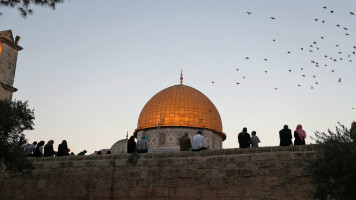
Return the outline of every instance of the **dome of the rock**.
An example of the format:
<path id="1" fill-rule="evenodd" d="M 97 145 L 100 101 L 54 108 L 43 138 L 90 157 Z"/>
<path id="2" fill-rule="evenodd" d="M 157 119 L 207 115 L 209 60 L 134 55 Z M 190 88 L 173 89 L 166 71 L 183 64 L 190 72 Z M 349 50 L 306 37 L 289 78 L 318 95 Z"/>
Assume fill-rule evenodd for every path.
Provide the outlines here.
<path id="1" fill-rule="evenodd" d="M 182 84 L 180 85 L 175 85 L 167 88 L 159 92 L 148 101 L 142 110 L 139 117 L 136 131 L 144 129 L 161 127 L 189 127 L 209 129 L 218 133 L 224 141 L 226 137 L 222 130 L 222 124 L 219 112 L 209 98 L 199 91 L 191 87 Z"/>

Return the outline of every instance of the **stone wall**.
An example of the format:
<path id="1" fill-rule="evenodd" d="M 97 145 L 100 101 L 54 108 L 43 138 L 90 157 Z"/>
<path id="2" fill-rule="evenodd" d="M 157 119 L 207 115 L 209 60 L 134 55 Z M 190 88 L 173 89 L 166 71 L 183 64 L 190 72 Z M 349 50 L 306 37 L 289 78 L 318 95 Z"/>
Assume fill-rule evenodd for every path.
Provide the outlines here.
<path id="1" fill-rule="evenodd" d="M 257 199 L 291 199 L 295 200 L 306 199 L 307 192 L 310 187 L 307 174 L 304 169 L 305 164 L 304 160 L 313 156 L 313 150 L 316 146 L 309 145 L 305 146 L 283 147 L 266 147 L 243 149 L 226 149 L 195 152 L 155 153 L 143 154 L 136 165 L 127 161 L 127 154 L 92 156 L 74 156 L 51 158 L 30 158 L 34 162 L 35 168 L 31 174 L 27 174 L 20 177 L 14 177 L 4 171 L 0 173 L 0 199 L 115 199 L 126 200 L 149 199 L 169 199 L 210 200 L 221 199 L 225 200 L 242 199 L 246 200 Z"/>

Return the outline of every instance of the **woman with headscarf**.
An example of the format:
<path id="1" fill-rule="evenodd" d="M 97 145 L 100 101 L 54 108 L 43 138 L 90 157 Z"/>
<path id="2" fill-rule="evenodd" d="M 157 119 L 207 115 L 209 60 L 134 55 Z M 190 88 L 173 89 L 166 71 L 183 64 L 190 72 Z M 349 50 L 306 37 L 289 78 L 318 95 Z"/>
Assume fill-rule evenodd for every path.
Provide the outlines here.
<path id="1" fill-rule="evenodd" d="M 190 151 L 192 145 L 191 144 L 191 138 L 190 140 L 188 132 L 185 132 L 183 136 L 180 138 L 179 139 L 180 151 Z"/>
<path id="2" fill-rule="evenodd" d="M 138 153 L 148 153 L 148 147 L 149 149 L 148 142 L 145 135 L 143 135 L 141 139 L 137 142 L 137 144 L 136 148 Z"/>
<path id="3" fill-rule="evenodd" d="M 305 131 L 302 129 L 302 125 L 298 124 L 300 125 L 297 125 L 296 130 L 294 132 L 294 136 L 295 140 L 294 141 L 294 145 L 305 145 L 305 141 L 306 135 Z"/>
<path id="4" fill-rule="evenodd" d="M 68 153 L 69 151 L 66 140 L 63 140 L 61 144 L 59 144 L 58 149 L 57 157 L 58 156 L 66 156 L 70 154 Z"/>
<path id="5" fill-rule="evenodd" d="M 54 142 L 55 141 L 52 140 L 48 141 L 46 145 L 44 147 L 44 156 L 47 157 L 51 157 L 55 155 L 55 152 L 53 146 Z"/>
<path id="6" fill-rule="evenodd" d="M 43 156 L 43 146 L 45 143 L 44 141 L 40 141 L 36 146 L 36 147 L 33 153 L 34 157 L 39 157 Z"/>
<path id="7" fill-rule="evenodd" d="M 131 136 L 128 141 L 127 144 L 127 153 L 132 153 L 134 152 L 136 148 L 136 144 L 134 136 Z"/>

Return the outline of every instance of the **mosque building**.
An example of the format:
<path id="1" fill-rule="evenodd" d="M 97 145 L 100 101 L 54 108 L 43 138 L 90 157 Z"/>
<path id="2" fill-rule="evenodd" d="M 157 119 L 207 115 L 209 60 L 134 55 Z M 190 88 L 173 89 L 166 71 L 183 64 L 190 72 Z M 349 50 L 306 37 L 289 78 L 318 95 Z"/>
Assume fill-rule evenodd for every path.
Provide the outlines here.
<path id="1" fill-rule="evenodd" d="M 222 149 L 222 143 L 226 138 L 226 134 L 223 133 L 221 117 L 218 111 L 212 102 L 201 92 L 189 86 L 183 85 L 183 76 L 181 72 L 180 84 L 169 87 L 159 92 L 150 99 L 143 108 L 139 116 L 137 127 L 134 133 L 136 138 L 141 139 L 142 135 L 146 135 L 149 145 L 149 152 L 170 152 L 179 151 L 179 139 L 185 132 L 189 132 L 189 137 L 192 138 L 200 130 L 205 138 L 205 146 L 212 150 L 217 149 Z"/>

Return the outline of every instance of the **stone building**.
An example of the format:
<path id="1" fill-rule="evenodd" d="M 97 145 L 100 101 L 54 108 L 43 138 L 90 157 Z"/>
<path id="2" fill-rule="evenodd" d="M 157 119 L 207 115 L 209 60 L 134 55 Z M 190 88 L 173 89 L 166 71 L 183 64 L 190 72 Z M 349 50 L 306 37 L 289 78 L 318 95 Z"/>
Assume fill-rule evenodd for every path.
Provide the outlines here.
<path id="1" fill-rule="evenodd" d="M 18 44 L 20 38 L 18 35 L 14 40 L 11 30 L 6 30 L 4 31 L 0 31 L 0 99 L 11 99 L 12 97 L 13 92 L 15 92 L 18 90 L 14 87 L 13 87 L 15 75 L 16 65 L 18 53 L 19 50 L 20 52 L 23 48 L 20 46 Z"/>
<path id="2" fill-rule="evenodd" d="M 149 143 L 149 152 L 170 152 L 179 151 L 179 138 L 187 131 L 191 139 L 196 133 L 200 130 L 205 138 L 205 146 L 213 150 L 222 148 L 222 142 L 226 139 L 226 135 L 222 129 L 222 122 L 218 111 L 212 102 L 201 92 L 189 86 L 183 85 L 183 78 L 181 73 L 181 83 L 167 88 L 159 92 L 148 101 L 142 110 L 139 117 L 137 127 L 134 134 L 139 140 L 142 135 L 146 135 Z"/>

